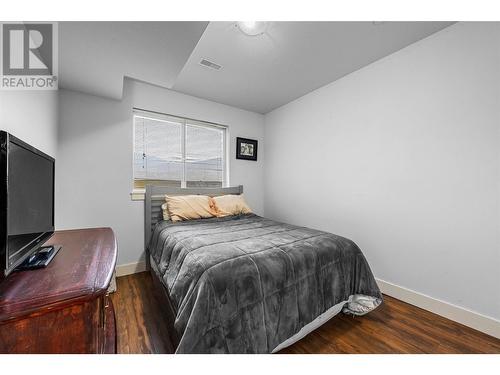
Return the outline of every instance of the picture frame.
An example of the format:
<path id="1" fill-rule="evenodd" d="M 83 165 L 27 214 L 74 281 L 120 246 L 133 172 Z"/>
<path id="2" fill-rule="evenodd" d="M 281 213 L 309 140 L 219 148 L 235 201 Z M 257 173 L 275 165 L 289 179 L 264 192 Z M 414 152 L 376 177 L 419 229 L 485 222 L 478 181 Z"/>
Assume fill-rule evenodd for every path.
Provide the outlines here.
<path id="1" fill-rule="evenodd" d="M 238 137 L 236 139 L 236 158 L 239 159 L 257 161 L 258 141 L 256 140 Z"/>

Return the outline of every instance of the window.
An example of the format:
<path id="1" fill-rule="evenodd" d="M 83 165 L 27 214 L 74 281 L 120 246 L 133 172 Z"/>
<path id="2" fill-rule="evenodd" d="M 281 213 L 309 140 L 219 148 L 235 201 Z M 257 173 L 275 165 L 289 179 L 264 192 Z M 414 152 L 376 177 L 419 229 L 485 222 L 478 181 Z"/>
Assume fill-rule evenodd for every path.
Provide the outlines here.
<path id="1" fill-rule="evenodd" d="M 134 146 L 133 167 L 134 189 L 142 189 L 147 184 L 158 184 L 182 187 L 221 187 L 226 185 L 226 130 L 224 126 L 172 116 L 155 114 L 143 111 L 134 111 Z"/>

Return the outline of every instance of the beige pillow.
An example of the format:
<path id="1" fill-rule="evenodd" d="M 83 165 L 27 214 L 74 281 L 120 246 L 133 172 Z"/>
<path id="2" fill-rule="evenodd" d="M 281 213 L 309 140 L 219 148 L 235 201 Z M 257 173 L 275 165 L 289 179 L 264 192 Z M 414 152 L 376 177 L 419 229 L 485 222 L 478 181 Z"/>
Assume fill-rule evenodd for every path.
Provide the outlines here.
<path id="1" fill-rule="evenodd" d="M 167 203 L 163 203 L 161 207 L 163 216 L 163 220 L 167 220 L 165 221 L 171 220 L 170 216 L 168 212 L 168 207 Z"/>
<path id="2" fill-rule="evenodd" d="M 204 195 L 196 195 L 170 196 L 166 195 L 165 197 L 167 205 L 167 210 L 170 217 L 173 222 L 193 219 L 208 218 L 217 216 L 217 213 L 214 202 L 212 198 Z"/>
<path id="3" fill-rule="evenodd" d="M 232 215 L 252 213 L 251 209 L 249 207 L 245 201 L 243 195 L 224 195 L 213 198 L 218 214 L 218 216 L 221 217 Z"/>

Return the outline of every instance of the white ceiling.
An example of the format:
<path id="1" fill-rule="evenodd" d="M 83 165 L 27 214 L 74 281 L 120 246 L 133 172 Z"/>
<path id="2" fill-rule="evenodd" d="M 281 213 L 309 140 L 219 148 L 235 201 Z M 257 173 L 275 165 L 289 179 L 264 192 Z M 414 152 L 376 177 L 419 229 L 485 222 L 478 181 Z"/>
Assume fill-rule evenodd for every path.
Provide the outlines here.
<path id="1" fill-rule="evenodd" d="M 125 76 L 167 87 L 172 86 L 209 22 L 59 22 L 59 83 L 60 87 L 116 99 L 122 99 L 123 81 Z"/>
<path id="2" fill-rule="evenodd" d="M 256 112 L 266 113 L 309 92 L 373 62 L 450 25 L 453 22 L 386 22 L 382 23 L 362 22 L 272 22 L 265 34 L 253 37 L 245 35 L 231 22 L 210 22 L 173 86 L 173 90 Z M 214 71 L 198 64 L 202 57 L 223 66 L 222 70 Z"/>
<path id="3" fill-rule="evenodd" d="M 245 35 L 231 22 L 60 22 L 59 27 L 59 87 L 116 99 L 122 99 L 123 80 L 126 76 L 195 96 L 260 113 L 266 113 L 309 92 L 373 62 L 452 24 L 451 22 L 387 22 L 375 24 L 371 22 L 272 22 L 265 34 L 253 37 Z M 203 57 L 223 66 L 219 71 L 212 70 L 198 64 Z"/>

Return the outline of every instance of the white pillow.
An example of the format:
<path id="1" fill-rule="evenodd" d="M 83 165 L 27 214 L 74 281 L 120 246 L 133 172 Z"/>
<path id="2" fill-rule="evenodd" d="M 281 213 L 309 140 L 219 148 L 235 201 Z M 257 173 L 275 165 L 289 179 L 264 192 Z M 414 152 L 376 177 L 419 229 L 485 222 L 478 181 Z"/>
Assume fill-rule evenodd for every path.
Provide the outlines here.
<path id="1" fill-rule="evenodd" d="M 165 203 L 163 203 L 161 207 L 163 215 L 163 220 L 169 221 L 170 220 L 171 220 L 168 210 L 168 205 L 165 201 Z"/>

